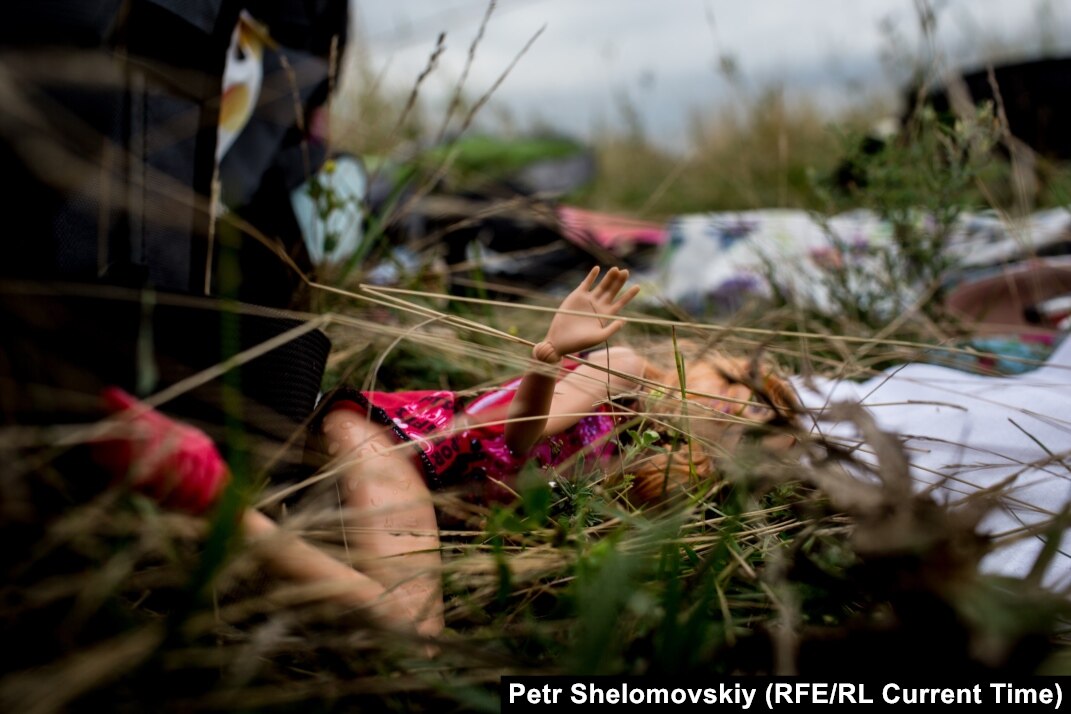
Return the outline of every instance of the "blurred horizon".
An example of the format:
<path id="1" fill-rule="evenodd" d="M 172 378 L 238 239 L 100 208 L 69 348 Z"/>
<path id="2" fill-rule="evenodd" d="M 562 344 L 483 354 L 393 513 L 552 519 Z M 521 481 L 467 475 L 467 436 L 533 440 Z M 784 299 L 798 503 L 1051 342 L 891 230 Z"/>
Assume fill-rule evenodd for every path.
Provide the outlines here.
<path id="1" fill-rule="evenodd" d="M 762 94 L 780 91 L 788 104 L 802 104 L 830 118 L 864 109 L 874 118 L 899 111 L 900 97 L 919 61 L 954 70 L 976 69 L 988 64 L 1071 54 L 1071 37 L 1057 30 L 1071 25 L 1071 5 L 1044 0 L 1021 4 L 985 0 L 933 2 L 935 48 L 930 48 L 920 30 L 919 5 L 911 0 L 771 2 L 759 6 L 700 0 L 674 0 L 670 3 L 624 0 L 569 3 L 559 0 L 499 0 L 487 25 L 464 86 L 464 98 L 474 102 L 505 72 L 527 41 L 545 28 L 477 116 L 477 125 L 488 131 L 526 133 L 553 131 L 589 141 L 606 132 L 637 131 L 664 149 L 680 151 L 694 143 L 693 128 L 704 119 L 729 109 L 747 113 Z M 354 30 L 344 92 L 363 79 L 352 63 L 364 63 L 365 74 L 385 93 L 407 94 L 428 63 L 439 33 L 445 33 L 445 50 L 420 90 L 420 102 L 432 124 L 438 124 L 464 70 L 470 47 L 488 7 L 486 0 L 407 0 L 398 4 L 352 0 Z"/>

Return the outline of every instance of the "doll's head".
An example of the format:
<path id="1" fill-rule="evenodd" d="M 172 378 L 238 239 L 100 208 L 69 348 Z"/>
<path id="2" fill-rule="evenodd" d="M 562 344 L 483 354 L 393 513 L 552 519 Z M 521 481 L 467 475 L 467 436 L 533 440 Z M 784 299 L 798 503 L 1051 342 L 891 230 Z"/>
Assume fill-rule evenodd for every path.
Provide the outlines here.
<path id="1" fill-rule="evenodd" d="M 746 434 L 756 436 L 764 447 L 774 450 L 784 450 L 795 442 L 789 430 L 799 410 L 798 401 L 790 385 L 775 373 L 773 365 L 766 360 L 732 357 L 691 341 L 677 341 L 683 367 L 679 369 L 672 351 L 667 355 L 649 354 L 643 376 L 649 385 L 642 406 L 663 439 L 651 452 L 628 466 L 634 477 L 630 495 L 635 502 L 650 503 L 695 479 L 708 481 L 715 473 L 715 459 L 730 457 Z"/>

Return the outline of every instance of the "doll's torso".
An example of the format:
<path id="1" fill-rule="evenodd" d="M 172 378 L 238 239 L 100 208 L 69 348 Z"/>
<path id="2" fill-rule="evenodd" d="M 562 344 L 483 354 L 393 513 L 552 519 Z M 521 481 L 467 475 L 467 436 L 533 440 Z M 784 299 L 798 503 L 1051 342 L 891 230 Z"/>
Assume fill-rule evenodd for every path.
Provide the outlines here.
<path id="1" fill-rule="evenodd" d="M 476 500 L 484 502 L 510 500 L 515 496 L 511 489 L 521 468 L 529 461 L 546 470 L 571 468 L 579 460 L 606 462 L 616 453 L 614 431 L 622 416 L 609 404 L 595 405 L 589 413 L 563 432 L 542 439 L 526 454 L 513 454 L 506 444 L 503 418 L 521 380 L 517 379 L 468 401 L 463 400 L 454 392 L 444 390 L 405 392 L 362 392 L 353 396 L 358 406 L 370 413 L 374 420 L 391 428 L 396 438 L 413 443 L 416 448 L 415 456 L 431 489 L 459 486 Z"/>

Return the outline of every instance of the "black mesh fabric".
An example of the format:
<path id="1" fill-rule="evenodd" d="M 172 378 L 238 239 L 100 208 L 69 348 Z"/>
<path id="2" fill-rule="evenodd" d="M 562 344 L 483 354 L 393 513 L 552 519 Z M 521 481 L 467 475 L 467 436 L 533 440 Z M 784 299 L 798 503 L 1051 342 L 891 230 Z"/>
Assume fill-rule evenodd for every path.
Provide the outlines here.
<path id="1" fill-rule="evenodd" d="M 98 286 L 64 286 L 54 289 L 44 285 L 0 282 L 0 402 L 4 422 L 25 425 L 77 422 L 99 417 L 99 392 L 104 386 L 116 385 L 136 395 L 140 389 L 152 392 L 190 380 L 199 382 L 159 407 L 163 412 L 202 427 L 222 444 L 229 415 L 241 422 L 255 468 L 263 468 L 273 445 L 291 440 L 299 451 L 304 445 L 304 424 L 313 412 L 331 343 L 320 330 L 312 330 L 272 348 L 263 355 L 205 381 L 200 377 L 229 357 L 262 344 L 304 324 L 302 319 L 249 306 L 227 305 L 207 299 L 179 305 L 160 302 L 168 296 L 132 291 L 109 291 Z M 223 393 L 229 389 L 236 394 L 237 413 L 231 414 Z"/>

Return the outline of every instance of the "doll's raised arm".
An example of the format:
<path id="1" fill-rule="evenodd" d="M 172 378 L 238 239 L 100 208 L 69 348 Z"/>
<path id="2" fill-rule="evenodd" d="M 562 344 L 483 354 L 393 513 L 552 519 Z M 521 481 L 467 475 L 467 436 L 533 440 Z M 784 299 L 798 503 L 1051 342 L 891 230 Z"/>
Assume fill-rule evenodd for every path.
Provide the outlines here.
<path id="1" fill-rule="evenodd" d="M 640 290 L 636 285 L 621 293 L 629 275 L 628 271 L 614 267 L 608 271 L 601 281 L 597 281 L 600 270 L 596 265 L 578 287 L 563 300 L 553 319 L 544 340 L 535 345 L 532 353 L 535 363 L 525 374 L 510 405 L 509 418 L 505 428 L 506 443 L 515 454 L 525 454 L 545 433 L 557 380 L 557 367 L 565 355 L 591 349 L 603 343 L 623 326 L 623 320 L 614 320 L 607 323 L 605 316 L 615 315 L 631 301 Z"/>

